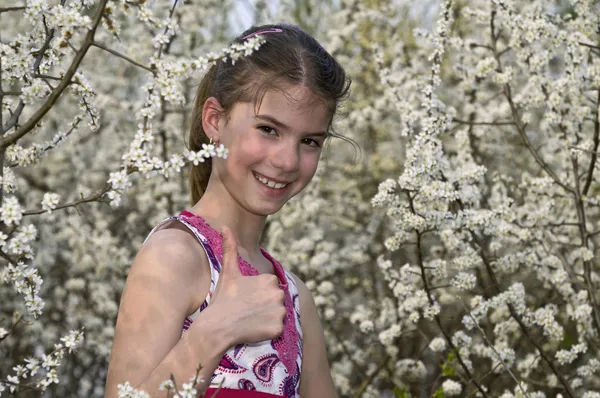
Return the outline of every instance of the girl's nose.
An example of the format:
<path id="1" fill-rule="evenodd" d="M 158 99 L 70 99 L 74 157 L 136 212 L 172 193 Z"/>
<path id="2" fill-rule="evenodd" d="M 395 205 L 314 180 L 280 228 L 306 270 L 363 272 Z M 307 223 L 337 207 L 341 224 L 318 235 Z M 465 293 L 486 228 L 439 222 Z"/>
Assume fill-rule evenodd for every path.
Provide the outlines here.
<path id="1" fill-rule="evenodd" d="M 285 172 L 294 172 L 298 170 L 299 166 L 299 147 L 290 143 L 281 143 L 273 152 L 270 157 L 270 161 L 273 167 L 277 168 Z"/>

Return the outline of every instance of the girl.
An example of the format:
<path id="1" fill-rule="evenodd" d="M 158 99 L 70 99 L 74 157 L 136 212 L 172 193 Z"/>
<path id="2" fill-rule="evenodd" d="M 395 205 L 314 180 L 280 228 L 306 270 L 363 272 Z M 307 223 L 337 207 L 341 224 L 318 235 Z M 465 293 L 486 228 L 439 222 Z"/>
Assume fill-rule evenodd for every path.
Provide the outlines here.
<path id="1" fill-rule="evenodd" d="M 189 141 L 190 149 L 197 151 L 208 142 L 225 144 L 230 156 L 199 164 L 191 173 L 192 208 L 159 224 L 150 234 L 135 259 L 126 282 L 117 321 L 106 387 L 106 397 L 115 397 L 118 384 L 128 381 L 153 396 L 164 397 L 158 386 L 173 375 L 180 387 L 194 375 L 199 364 L 203 365 L 199 376 L 207 381 L 195 387 L 209 396 L 221 384 L 217 397 L 336 397 L 326 355 L 323 333 L 313 299 L 305 285 L 258 245 L 268 215 L 273 214 L 307 185 L 315 173 L 325 140 L 331 134 L 331 123 L 340 101 L 347 95 L 350 83 L 340 65 L 316 40 L 297 27 L 288 25 L 269 25 L 250 28 L 236 40 L 240 42 L 260 34 L 265 40 L 260 49 L 233 64 L 221 62 L 211 68 L 198 88 Z"/>

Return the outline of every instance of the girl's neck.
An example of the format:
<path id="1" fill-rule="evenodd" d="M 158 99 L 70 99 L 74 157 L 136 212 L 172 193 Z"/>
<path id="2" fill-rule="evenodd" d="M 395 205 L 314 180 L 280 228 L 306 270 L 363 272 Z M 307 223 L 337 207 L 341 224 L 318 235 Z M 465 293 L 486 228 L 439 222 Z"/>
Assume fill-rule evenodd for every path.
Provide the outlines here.
<path id="1" fill-rule="evenodd" d="M 214 190 L 208 189 L 200 200 L 192 207 L 191 212 L 204 218 L 208 224 L 220 233 L 223 226 L 227 225 L 232 231 L 236 238 L 240 255 L 245 254 L 250 259 L 261 257 L 259 241 L 266 222 L 266 216 L 253 214 L 244 209 L 229 195 L 215 192 Z"/>

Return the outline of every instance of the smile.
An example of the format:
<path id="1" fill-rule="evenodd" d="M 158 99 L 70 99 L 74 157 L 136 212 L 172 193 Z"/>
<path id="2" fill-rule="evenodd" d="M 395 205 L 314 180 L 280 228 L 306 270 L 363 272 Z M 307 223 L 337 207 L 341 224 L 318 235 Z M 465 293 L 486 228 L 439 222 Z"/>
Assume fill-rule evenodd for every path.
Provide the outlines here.
<path id="1" fill-rule="evenodd" d="M 282 189 L 289 185 L 288 183 L 278 183 L 270 180 L 265 177 L 259 175 L 255 173 L 253 173 L 254 177 L 260 182 L 270 188 L 277 189 Z"/>

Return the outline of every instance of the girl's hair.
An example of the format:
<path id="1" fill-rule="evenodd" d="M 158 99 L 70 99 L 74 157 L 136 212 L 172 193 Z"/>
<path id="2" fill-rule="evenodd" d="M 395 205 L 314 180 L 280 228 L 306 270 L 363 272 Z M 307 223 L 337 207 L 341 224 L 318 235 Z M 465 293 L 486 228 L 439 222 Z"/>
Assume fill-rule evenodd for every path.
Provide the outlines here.
<path id="1" fill-rule="evenodd" d="M 189 151 L 199 151 L 203 144 L 209 144 L 209 139 L 202 128 L 202 112 L 205 101 L 210 97 L 216 97 L 223 109 L 226 116 L 236 102 L 253 102 L 258 105 L 267 91 L 271 89 L 283 90 L 282 86 L 286 84 L 300 84 L 310 89 L 324 106 L 330 111 L 331 117 L 328 128 L 330 136 L 344 138 L 332 132 L 331 123 L 341 101 L 346 98 L 350 87 L 350 80 L 341 66 L 316 40 L 297 26 L 283 24 L 254 26 L 242 33 L 234 42 L 241 43 L 249 36 L 265 30 L 261 47 L 250 55 L 238 59 L 235 63 L 219 61 L 216 65 L 212 66 L 202 80 L 197 90 L 188 143 Z M 190 183 L 192 205 L 196 203 L 205 192 L 212 169 L 211 158 L 191 168 Z"/>

